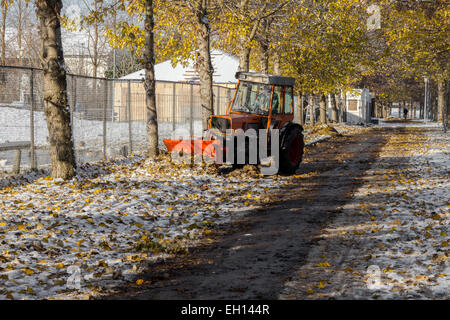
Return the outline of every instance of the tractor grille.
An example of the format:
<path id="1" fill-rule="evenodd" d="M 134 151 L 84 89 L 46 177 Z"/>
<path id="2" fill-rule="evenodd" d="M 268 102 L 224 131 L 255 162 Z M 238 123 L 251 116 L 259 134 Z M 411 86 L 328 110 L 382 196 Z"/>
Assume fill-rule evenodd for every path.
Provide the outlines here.
<path id="1" fill-rule="evenodd" d="M 226 133 L 226 130 L 231 129 L 231 119 L 226 118 L 212 117 L 211 124 L 211 128 L 216 129 L 223 133 Z"/>

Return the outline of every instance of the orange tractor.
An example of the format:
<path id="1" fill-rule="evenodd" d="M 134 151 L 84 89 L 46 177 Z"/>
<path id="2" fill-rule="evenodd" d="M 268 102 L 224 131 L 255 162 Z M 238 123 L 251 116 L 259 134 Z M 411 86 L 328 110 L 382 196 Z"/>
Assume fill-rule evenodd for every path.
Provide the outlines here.
<path id="1" fill-rule="evenodd" d="M 302 160 L 304 150 L 303 127 L 293 122 L 294 116 L 294 105 L 293 89 L 295 82 L 295 78 L 268 75 L 264 74 L 239 72 L 235 75 L 238 81 L 233 99 L 229 104 L 225 115 L 212 115 L 209 121 L 208 133 L 205 139 L 183 140 L 163 140 L 169 152 L 176 152 L 188 154 L 200 153 L 214 159 L 220 164 L 225 157 L 229 163 L 230 145 L 233 149 L 231 159 L 232 165 L 237 165 L 237 156 L 242 158 L 245 153 L 245 163 L 256 164 L 251 161 L 249 151 L 256 144 L 260 148 L 261 133 L 255 141 L 246 136 L 244 150 L 235 143 L 237 137 L 242 134 L 246 135 L 249 131 L 265 133 L 264 141 L 268 159 L 274 156 L 274 144 L 270 141 L 274 139 L 274 134 L 277 134 L 278 145 L 275 145 L 278 150 L 278 173 L 291 174 L 296 171 Z M 261 163 L 263 160 L 259 155 L 254 162 Z"/>

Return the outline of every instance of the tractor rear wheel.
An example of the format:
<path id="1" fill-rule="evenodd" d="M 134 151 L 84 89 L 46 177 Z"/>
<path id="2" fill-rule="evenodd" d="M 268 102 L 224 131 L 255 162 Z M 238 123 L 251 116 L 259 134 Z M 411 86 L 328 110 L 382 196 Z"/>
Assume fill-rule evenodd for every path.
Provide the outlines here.
<path id="1" fill-rule="evenodd" d="M 296 125 L 289 128 L 285 133 L 285 137 L 282 137 L 282 144 L 280 147 L 280 165 L 279 172 L 285 174 L 293 174 L 297 170 L 299 166 L 302 161 L 304 150 L 304 141 L 302 131 L 300 126 Z"/>

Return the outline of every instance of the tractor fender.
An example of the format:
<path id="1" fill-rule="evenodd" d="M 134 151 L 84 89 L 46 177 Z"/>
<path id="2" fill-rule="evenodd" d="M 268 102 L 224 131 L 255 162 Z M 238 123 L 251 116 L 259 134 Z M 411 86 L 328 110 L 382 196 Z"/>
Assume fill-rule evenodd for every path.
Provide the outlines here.
<path id="1" fill-rule="evenodd" d="M 299 128 L 302 133 L 303 131 L 303 127 L 300 125 L 296 123 L 291 122 L 287 122 L 280 130 L 280 147 L 282 147 L 285 145 L 286 133 L 290 131 L 292 128 L 297 127 Z"/>

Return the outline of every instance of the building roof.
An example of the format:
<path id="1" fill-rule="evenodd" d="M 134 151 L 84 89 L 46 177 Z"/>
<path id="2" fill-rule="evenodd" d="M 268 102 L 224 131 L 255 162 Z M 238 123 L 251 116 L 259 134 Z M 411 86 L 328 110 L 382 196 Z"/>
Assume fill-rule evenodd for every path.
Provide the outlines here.
<path id="1" fill-rule="evenodd" d="M 235 76 L 239 66 L 239 59 L 236 57 L 228 54 L 221 50 L 213 49 L 211 53 L 212 62 L 214 70 L 213 79 L 213 83 L 237 83 Z M 188 66 L 184 67 L 178 63 L 174 68 L 169 60 L 155 65 L 155 78 L 159 81 L 171 81 L 175 82 L 198 81 L 199 77 L 194 65 L 195 61 L 190 60 Z M 126 80 L 142 80 L 145 76 L 145 68 L 139 71 L 120 78 Z"/>

